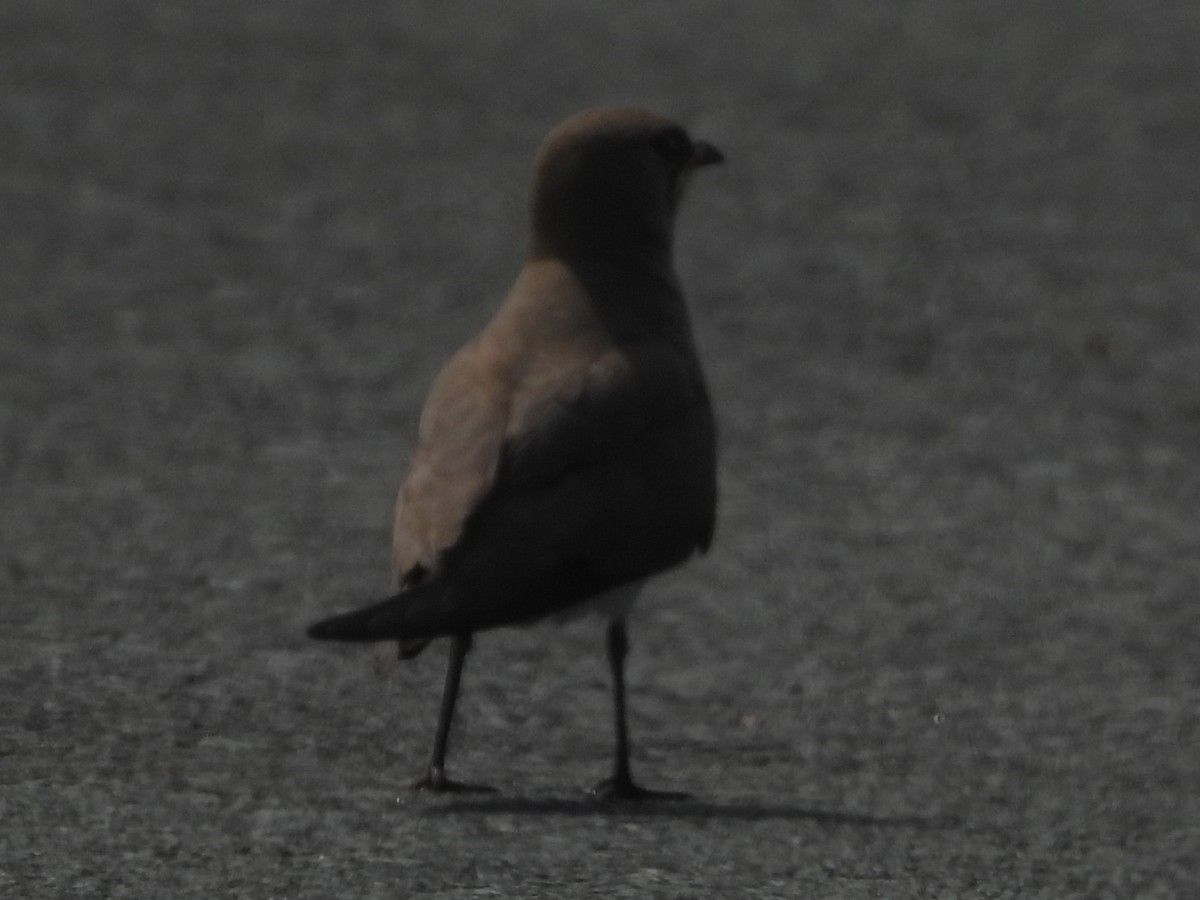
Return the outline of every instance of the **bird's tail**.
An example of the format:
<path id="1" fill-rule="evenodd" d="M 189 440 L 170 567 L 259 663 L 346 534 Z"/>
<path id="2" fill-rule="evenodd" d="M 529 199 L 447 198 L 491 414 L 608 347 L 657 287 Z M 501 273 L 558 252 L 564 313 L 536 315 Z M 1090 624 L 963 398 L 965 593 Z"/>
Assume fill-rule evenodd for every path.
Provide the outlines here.
<path id="1" fill-rule="evenodd" d="M 437 592 L 437 583 L 427 583 L 401 592 L 381 601 L 356 610 L 317 621 L 308 627 L 306 634 L 312 639 L 351 642 L 371 642 L 389 640 L 409 641 L 415 643 L 434 636 L 419 629 L 414 633 L 408 614 L 414 605 L 434 598 L 426 595 Z"/>

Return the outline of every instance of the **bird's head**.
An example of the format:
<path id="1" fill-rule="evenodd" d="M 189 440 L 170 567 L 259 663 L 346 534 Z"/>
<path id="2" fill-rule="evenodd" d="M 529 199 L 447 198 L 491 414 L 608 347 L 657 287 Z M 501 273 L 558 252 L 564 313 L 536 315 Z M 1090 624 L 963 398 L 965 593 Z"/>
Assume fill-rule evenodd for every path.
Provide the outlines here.
<path id="1" fill-rule="evenodd" d="M 634 256 L 669 259 L 675 213 L 691 174 L 700 167 L 722 162 L 724 157 L 712 144 L 691 138 L 681 126 L 664 117 L 639 109 L 615 107 L 586 110 L 563 121 L 547 137 L 538 156 L 533 192 L 533 254 L 566 257 Z"/>

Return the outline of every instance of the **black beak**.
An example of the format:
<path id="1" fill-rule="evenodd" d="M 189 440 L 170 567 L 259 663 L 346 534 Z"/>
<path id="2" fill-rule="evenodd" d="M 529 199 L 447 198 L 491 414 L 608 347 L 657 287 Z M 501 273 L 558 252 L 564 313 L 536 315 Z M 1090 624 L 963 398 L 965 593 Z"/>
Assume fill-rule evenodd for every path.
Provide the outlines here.
<path id="1" fill-rule="evenodd" d="M 694 168 L 721 163 L 725 161 L 725 156 L 713 145 L 703 140 L 697 140 L 692 142 L 692 153 L 688 163 L 689 168 Z"/>

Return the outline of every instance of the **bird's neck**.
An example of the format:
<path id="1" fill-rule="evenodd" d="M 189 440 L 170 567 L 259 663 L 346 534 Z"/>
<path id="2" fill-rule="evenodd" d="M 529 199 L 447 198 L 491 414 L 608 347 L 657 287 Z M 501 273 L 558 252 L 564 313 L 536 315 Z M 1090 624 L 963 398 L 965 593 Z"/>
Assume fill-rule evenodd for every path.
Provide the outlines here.
<path id="1" fill-rule="evenodd" d="M 652 267 L 664 271 L 672 270 L 673 210 L 659 207 L 650 197 L 639 203 L 625 202 L 621 193 L 598 184 L 556 189 L 553 182 L 544 179 L 545 183 L 535 192 L 532 210 L 530 258 L 534 259 L 550 257 L 571 261 L 604 260 L 604 264 L 631 267 Z"/>
<path id="2" fill-rule="evenodd" d="M 565 267 L 590 299 L 593 313 L 614 341 L 622 343 L 650 340 L 690 347 L 692 327 L 670 252 L 661 255 L 631 254 L 577 253 L 567 257 L 557 256 L 553 262 Z"/>
<path id="3" fill-rule="evenodd" d="M 547 232 L 536 230 L 532 234 L 527 257 L 532 261 L 551 258 L 586 265 L 594 264 L 632 269 L 673 272 L 672 238 L 670 234 L 663 234 L 630 223 L 623 227 L 590 228 L 584 225 L 569 231 L 563 229 Z"/>

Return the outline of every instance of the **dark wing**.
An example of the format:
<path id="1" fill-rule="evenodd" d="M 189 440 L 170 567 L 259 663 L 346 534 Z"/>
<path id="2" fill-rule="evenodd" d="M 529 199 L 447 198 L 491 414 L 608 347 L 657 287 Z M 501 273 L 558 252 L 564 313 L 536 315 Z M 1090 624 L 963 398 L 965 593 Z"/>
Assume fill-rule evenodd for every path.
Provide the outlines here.
<path id="1" fill-rule="evenodd" d="M 574 393 L 535 410 L 504 442 L 493 482 L 464 523 L 460 540 L 445 555 L 446 574 L 454 588 L 438 605 L 479 628 L 542 617 L 609 588 L 641 579 L 679 563 L 710 543 L 715 515 L 715 436 L 709 399 L 694 363 L 667 348 L 629 354 L 614 350 L 592 362 Z"/>
<path id="2" fill-rule="evenodd" d="M 431 577 L 374 606 L 317 624 L 311 634 L 325 639 L 419 641 L 440 635 L 482 629 L 540 618 L 613 587 L 639 580 L 678 563 L 710 542 L 715 510 L 715 437 L 708 397 L 694 364 L 669 349 L 629 354 L 611 350 L 591 361 L 575 380 L 555 378 L 556 391 L 507 394 L 503 404 L 475 399 L 459 409 L 471 425 L 440 444 L 436 439 L 450 423 L 438 424 L 452 407 L 440 408 L 422 425 L 426 440 L 401 498 L 400 522 L 420 522 L 433 511 L 454 517 L 443 533 L 456 535 L 454 542 L 440 550 Z M 475 465 L 458 470 L 473 486 L 473 495 L 448 484 L 449 494 L 410 483 L 424 471 L 451 473 L 453 463 L 439 458 L 454 447 Z M 497 437 L 501 409 L 507 410 L 507 433 Z M 406 497 L 427 505 L 404 510 Z M 460 434 L 475 434 L 474 441 L 462 443 Z M 494 460 L 481 450 L 496 447 Z"/>

